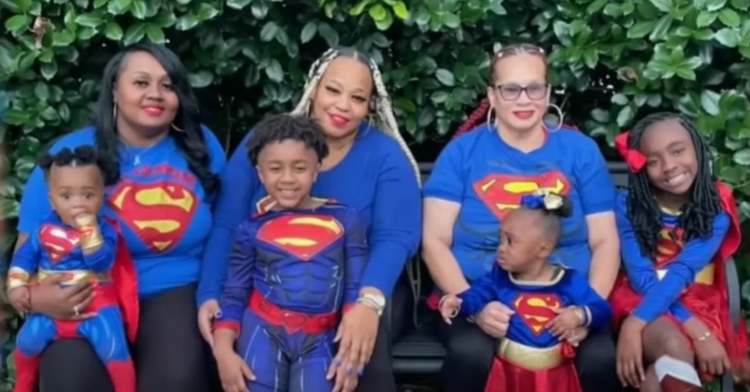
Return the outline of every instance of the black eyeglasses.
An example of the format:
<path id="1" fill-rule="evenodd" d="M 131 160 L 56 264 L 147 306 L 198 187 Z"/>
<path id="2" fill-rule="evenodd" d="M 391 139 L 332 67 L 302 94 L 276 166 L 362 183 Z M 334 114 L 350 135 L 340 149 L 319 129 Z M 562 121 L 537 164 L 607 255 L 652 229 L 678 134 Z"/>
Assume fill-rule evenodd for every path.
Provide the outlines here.
<path id="1" fill-rule="evenodd" d="M 546 98 L 548 89 L 548 84 L 534 83 L 528 85 L 524 87 L 513 83 L 506 84 L 502 84 L 495 87 L 500 93 L 501 97 L 505 100 L 513 101 L 518 99 L 523 92 L 525 92 L 528 98 L 532 100 L 541 100 Z"/>

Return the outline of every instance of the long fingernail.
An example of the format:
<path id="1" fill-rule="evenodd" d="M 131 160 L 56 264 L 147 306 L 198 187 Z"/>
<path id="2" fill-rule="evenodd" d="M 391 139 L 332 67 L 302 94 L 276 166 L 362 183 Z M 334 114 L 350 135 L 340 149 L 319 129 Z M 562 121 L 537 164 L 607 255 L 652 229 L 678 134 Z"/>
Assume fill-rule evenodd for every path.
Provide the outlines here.
<path id="1" fill-rule="evenodd" d="M 222 317 L 222 313 L 221 311 L 217 311 L 215 314 L 215 318 L 220 318 Z"/>
<path id="2" fill-rule="evenodd" d="M 342 363 L 341 359 L 336 358 L 335 360 L 334 358 L 334 364 L 339 365 Z"/>

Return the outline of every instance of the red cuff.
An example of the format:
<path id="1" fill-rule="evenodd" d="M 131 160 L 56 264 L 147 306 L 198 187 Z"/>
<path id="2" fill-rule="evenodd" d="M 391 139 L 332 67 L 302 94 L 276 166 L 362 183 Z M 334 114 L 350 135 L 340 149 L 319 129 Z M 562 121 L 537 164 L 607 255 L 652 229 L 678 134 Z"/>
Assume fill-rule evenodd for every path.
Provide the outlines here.
<path id="1" fill-rule="evenodd" d="M 240 323 L 236 321 L 218 321 L 213 324 L 213 329 L 214 331 L 218 329 L 228 329 L 233 331 L 237 333 L 239 333 L 240 327 Z"/>

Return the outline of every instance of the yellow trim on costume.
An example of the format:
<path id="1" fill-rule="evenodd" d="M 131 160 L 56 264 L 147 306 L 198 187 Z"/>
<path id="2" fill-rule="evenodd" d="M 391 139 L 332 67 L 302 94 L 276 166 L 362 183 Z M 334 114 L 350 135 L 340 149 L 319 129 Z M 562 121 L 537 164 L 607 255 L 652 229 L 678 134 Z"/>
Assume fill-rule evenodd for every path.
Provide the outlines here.
<path id="1" fill-rule="evenodd" d="M 537 370 L 550 369 L 560 365 L 565 361 L 560 344 L 546 348 L 538 348 L 525 345 L 506 338 L 502 338 L 497 349 L 496 355 L 514 364 L 529 370 Z"/>
<path id="2" fill-rule="evenodd" d="M 73 284 L 92 279 L 96 281 L 109 281 L 111 279 L 108 273 L 99 273 L 89 270 L 66 270 L 62 271 L 52 270 L 40 269 L 36 276 L 38 280 L 42 280 L 54 274 L 64 274 L 68 277 L 65 281 L 66 284 Z"/>
<path id="3" fill-rule="evenodd" d="M 12 267 L 8 270 L 7 277 L 7 290 L 9 291 L 19 287 L 28 285 L 30 278 L 30 274 L 22 268 L 16 267 Z"/>

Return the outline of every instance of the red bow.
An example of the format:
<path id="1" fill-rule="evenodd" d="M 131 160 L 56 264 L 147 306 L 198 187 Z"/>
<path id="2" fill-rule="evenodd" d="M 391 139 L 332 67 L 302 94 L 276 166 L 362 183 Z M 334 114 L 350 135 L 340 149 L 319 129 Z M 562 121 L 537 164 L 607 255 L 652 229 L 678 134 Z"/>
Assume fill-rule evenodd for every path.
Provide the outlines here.
<path id="1" fill-rule="evenodd" d="M 628 142 L 629 132 L 625 132 L 616 136 L 614 140 L 616 149 L 621 156 L 623 157 L 631 172 L 639 172 L 646 165 L 647 159 L 641 152 L 628 147 Z"/>

